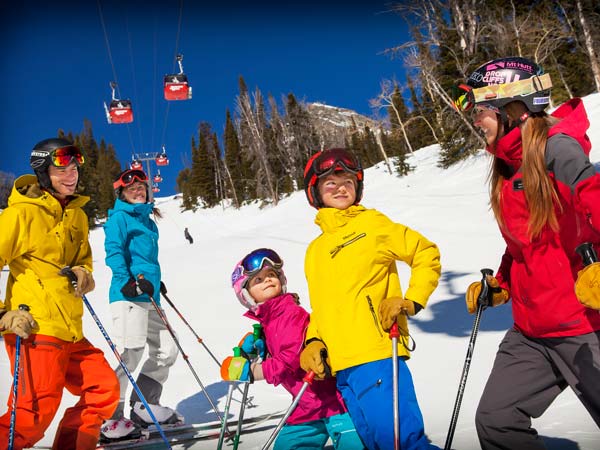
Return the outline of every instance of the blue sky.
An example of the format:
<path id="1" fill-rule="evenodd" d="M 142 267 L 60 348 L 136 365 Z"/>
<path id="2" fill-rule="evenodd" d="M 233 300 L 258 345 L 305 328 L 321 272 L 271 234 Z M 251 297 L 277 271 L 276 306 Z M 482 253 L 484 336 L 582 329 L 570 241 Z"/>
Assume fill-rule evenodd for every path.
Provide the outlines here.
<path id="1" fill-rule="evenodd" d="M 406 28 L 401 18 L 389 11 L 389 3 L 376 1 L 350 2 L 335 1 L 307 2 L 284 6 L 278 3 L 230 1 L 208 6 L 189 0 L 183 2 L 181 26 L 177 43 L 179 15 L 182 2 L 178 0 L 148 1 L 100 0 L 113 65 L 110 60 L 97 1 L 49 2 L 24 0 L 1 8 L 2 68 L 5 107 L 0 111 L 2 160 L 0 170 L 18 175 L 29 172 L 29 152 L 36 142 L 55 135 L 58 128 L 79 133 L 86 118 L 91 121 L 95 138 L 114 143 L 123 167 L 131 160 L 132 153 L 159 151 L 164 144 L 170 160 L 170 166 L 160 169 L 164 179 L 160 195 L 173 195 L 176 175 L 190 159 L 190 143 L 201 121 L 209 122 L 221 140 L 226 109 L 233 111 L 239 76 L 243 76 L 250 90 L 258 87 L 264 95 L 271 93 L 278 99 L 292 91 L 299 100 L 318 101 L 370 114 L 369 100 L 377 95 L 380 81 L 385 78 L 402 78 L 402 63 L 380 53 L 406 40 Z M 184 55 L 183 66 L 193 90 L 193 100 L 166 103 L 162 95 L 162 76 L 178 71 L 174 57 L 177 50 Z M 108 125 L 101 103 L 110 101 L 110 83 L 116 75 L 120 97 L 132 99 L 135 118 L 132 124 Z"/>

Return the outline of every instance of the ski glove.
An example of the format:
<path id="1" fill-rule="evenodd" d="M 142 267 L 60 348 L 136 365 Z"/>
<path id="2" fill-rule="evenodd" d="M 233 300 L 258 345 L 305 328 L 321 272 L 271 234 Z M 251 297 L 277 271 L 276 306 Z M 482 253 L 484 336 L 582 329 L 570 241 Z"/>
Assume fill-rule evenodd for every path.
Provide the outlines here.
<path id="1" fill-rule="evenodd" d="M 400 297 L 389 297 L 382 301 L 379 306 L 379 316 L 380 322 L 384 331 L 389 331 L 393 324 L 398 318 L 399 314 L 405 314 L 409 316 L 413 316 L 422 309 L 421 305 L 411 300 Z"/>
<path id="2" fill-rule="evenodd" d="M 258 357 L 262 360 L 264 360 L 266 356 L 266 346 L 264 340 L 261 338 L 256 338 L 253 332 L 249 332 L 243 336 L 238 345 L 248 356 L 249 358 L 254 359 Z"/>
<path id="3" fill-rule="evenodd" d="M 81 266 L 76 266 L 71 269 L 77 278 L 77 282 L 76 295 L 80 297 L 92 291 L 95 287 L 95 282 L 93 277 L 91 273 L 85 267 Z"/>
<path id="4" fill-rule="evenodd" d="M 136 297 L 144 293 L 148 294 L 149 296 L 153 296 L 154 292 L 154 288 L 151 282 L 150 282 L 144 278 L 139 278 L 135 280 L 131 277 L 126 284 L 121 288 L 121 292 L 127 297 Z"/>
<path id="5" fill-rule="evenodd" d="M 600 262 L 596 262 L 587 266 L 578 272 L 578 276 L 575 285 L 575 292 L 578 299 L 584 306 L 596 310 L 600 310 Z"/>
<path id="6" fill-rule="evenodd" d="M 331 375 L 330 362 L 327 353 L 327 349 L 323 341 L 313 338 L 308 340 L 300 355 L 300 365 L 303 370 L 307 372 L 313 371 L 315 373 L 315 377 L 322 380 Z"/>
<path id="7" fill-rule="evenodd" d="M 28 311 L 22 310 L 12 310 L 3 314 L 0 318 L 0 331 L 7 331 L 15 334 L 26 340 L 34 330 L 34 329 L 39 328 L 37 323 Z"/>
<path id="8" fill-rule="evenodd" d="M 243 356 L 229 356 L 222 362 L 220 371 L 223 380 L 228 381 L 253 381 L 252 373 L 250 369 L 250 361 Z"/>
<path id="9" fill-rule="evenodd" d="M 491 275 L 486 276 L 486 282 L 489 288 L 489 295 L 487 299 L 484 299 L 483 308 L 491 306 L 493 307 L 501 305 L 505 303 L 509 300 L 510 296 L 509 292 L 505 289 L 501 288 L 497 279 Z M 476 312 L 478 304 L 478 298 L 481 292 L 481 281 L 470 284 L 466 293 L 466 304 L 469 314 L 472 314 Z"/>

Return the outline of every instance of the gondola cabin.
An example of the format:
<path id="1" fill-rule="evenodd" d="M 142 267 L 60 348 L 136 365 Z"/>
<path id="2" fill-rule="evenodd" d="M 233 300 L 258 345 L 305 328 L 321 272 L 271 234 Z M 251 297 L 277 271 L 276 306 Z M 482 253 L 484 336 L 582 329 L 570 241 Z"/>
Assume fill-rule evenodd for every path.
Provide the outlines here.
<path id="1" fill-rule="evenodd" d="M 133 120 L 133 112 L 131 102 L 130 100 L 122 100 L 116 99 L 111 101 L 109 108 L 107 110 L 107 119 L 110 124 L 118 124 L 131 123 Z"/>
<path id="2" fill-rule="evenodd" d="M 189 86 L 186 74 L 181 73 L 177 74 L 166 75 L 164 78 L 164 96 L 166 100 L 187 100 L 192 98 L 192 90 L 191 86 Z"/>
<path id="3" fill-rule="evenodd" d="M 131 169 L 136 170 L 142 170 L 142 163 L 138 160 L 133 160 L 131 163 Z"/>
<path id="4" fill-rule="evenodd" d="M 160 187 L 159 189 L 158 185 L 154 184 L 152 188 L 152 192 L 157 193 L 160 191 Z"/>
<path id="5" fill-rule="evenodd" d="M 166 154 L 164 152 L 156 157 L 155 161 L 158 167 L 159 166 L 165 166 L 169 164 L 169 161 Z"/>
<path id="6" fill-rule="evenodd" d="M 158 172 L 153 178 L 154 183 L 159 183 L 163 181 L 163 179 L 159 172 Z"/>

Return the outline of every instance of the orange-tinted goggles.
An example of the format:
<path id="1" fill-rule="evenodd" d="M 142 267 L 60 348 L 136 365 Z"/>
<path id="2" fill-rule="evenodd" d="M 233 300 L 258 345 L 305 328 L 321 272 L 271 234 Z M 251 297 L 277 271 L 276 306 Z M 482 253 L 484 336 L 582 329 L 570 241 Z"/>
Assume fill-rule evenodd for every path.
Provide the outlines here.
<path id="1" fill-rule="evenodd" d="M 65 167 L 69 165 L 74 160 L 79 167 L 84 163 L 85 159 L 83 154 L 77 147 L 73 146 L 66 146 L 54 150 L 51 154 L 51 161 L 54 166 L 59 167 Z"/>
<path id="2" fill-rule="evenodd" d="M 129 170 L 123 173 L 113 184 L 113 188 L 116 189 L 120 187 L 126 187 L 137 181 L 144 183 L 147 183 L 148 179 L 146 174 L 142 170 L 132 169 L 134 170 Z"/>

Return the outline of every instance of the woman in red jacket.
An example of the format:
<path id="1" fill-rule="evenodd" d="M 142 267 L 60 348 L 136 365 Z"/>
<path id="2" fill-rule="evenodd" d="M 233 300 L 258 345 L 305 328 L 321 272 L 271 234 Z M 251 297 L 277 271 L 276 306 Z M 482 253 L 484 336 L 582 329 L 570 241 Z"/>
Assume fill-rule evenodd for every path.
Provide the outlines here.
<path id="1" fill-rule="evenodd" d="M 600 250 L 600 176 L 588 159 L 591 144 L 586 134 L 589 122 L 581 99 L 571 99 L 550 115 L 544 112 L 549 103 L 551 80 L 536 63 L 523 58 L 512 57 L 490 61 L 473 72 L 465 85 L 460 85 L 454 98 L 456 107 L 463 112 L 472 109 L 473 124 L 484 133 L 488 151 L 493 157 L 490 180 L 490 204 L 507 245 L 496 275 L 486 278 L 492 295 L 485 306 L 496 306 L 512 299 L 514 324 L 502 341 L 476 413 L 476 427 L 482 449 L 545 449 L 544 443 L 531 426 L 531 418 L 540 416 L 567 386 L 571 387 L 595 421 L 600 426 L 600 316 L 600 283 L 600 266 L 597 262 L 586 267 L 576 249 L 581 243 L 590 243 Z M 469 285 L 466 298 L 469 313 L 476 311 L 481 282 Z"/>

